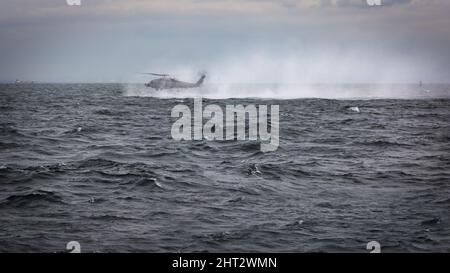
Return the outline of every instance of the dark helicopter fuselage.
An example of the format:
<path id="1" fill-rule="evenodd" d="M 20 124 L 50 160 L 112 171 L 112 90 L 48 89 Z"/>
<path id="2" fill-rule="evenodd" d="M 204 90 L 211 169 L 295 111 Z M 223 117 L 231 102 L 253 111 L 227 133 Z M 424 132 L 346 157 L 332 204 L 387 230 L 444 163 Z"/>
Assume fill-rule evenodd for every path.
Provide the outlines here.
<path id="1" fill-rule="evenodd" d="M 182 88 L 193 88 L 201 86 L 206 76 L 202 75 L 200 79 L 195 83 L 191 83 L 180 81 L 174 78 L 164 77 L 155 79 L 145 84 L 145 86 L 153 88 L 157 90 L 167 89 Z"/>

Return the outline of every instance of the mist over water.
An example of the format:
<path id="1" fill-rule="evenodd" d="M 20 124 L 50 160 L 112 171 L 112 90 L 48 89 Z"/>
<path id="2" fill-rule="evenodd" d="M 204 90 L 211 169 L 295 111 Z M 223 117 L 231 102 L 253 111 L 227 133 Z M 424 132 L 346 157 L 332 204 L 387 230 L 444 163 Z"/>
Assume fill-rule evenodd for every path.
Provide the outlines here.
<path id="1" fill-rule="evenodd" d="M 146 72 L 166 73 L 179 80 L 190 82 L 196 82 L 203 71 L 207 73 L 205 84 L 200 88 L 178 90 L 158 91 L 144 87 L 143 83 L 155 78 L 137 74 L 129 77 L 127 81 L 141 84 L 129 84 L 125 86 L 127 96 L 148 96 L 162 98 L 185 98 L 201 96 L 207 98 L 219 99 L 234 98 L 294 99 L 301 98 L 356 99 L 390 98 L 401 99 L 432 98 L 448 97 L 450 90 L 446 84 L 419 83 L 437 70 L 430 62 L 399 55 L 370 53 L 372 51 L 350 50 L 333 50 L 325 51 L 300 51 L 296 53 L 274 55 L 264 51 L 258 50 L 217 59 L 199 68 L 194 68 L 190 65 L 168 66 L 156 71 L 152 64 L 142 70 Z"/>
<path id="2" fill-rule="evenodd" d="M 303 84 L 206 84 L 200 88 L 186 89 L 158 90 L 147 88 L 142 84 L 124 84 L 124 96 L 131 96 L 150 97 L 163 98 L 186 98 L 201 97 L 213 99 L 244 98 L 277 99 L 320 98 L 329 99 L 414 99 L 439 98 L 446 98 L 450 97 L 450 86 L 443 84 L 426 84 L 421 86 L 419 84 L 313 84 L 309 85 Z"/>

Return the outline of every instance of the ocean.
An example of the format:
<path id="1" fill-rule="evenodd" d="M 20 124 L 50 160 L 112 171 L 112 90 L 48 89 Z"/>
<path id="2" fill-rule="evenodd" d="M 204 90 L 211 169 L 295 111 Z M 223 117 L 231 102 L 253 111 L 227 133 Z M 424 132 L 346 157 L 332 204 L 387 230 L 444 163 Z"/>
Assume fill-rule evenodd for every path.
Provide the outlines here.
<path id="1" fill-rule="evenodd" d="M 379 242 L 382 252 L 450 252 L 450 85 L 391 85 L 382 87 L 369 85 L 309 86 L 247 85 L 206 87 L 199 91 L 153 92 L 136 84 L 0 84 L 0 252 L 65 252 L 67 242 L 78 241 L 82 252 L 369 252 L 366 248 L 368 241 Z M 279 148 L 272 152 L 262 153 L 259 141 L 222 140 L 175 141 L 171 137 L 171 127 L 176 119 L 171 117 L 171 109 L 180 103 L 192 107 L 193 96 L 203 95 L 203 105 L 280 105 Z"/>

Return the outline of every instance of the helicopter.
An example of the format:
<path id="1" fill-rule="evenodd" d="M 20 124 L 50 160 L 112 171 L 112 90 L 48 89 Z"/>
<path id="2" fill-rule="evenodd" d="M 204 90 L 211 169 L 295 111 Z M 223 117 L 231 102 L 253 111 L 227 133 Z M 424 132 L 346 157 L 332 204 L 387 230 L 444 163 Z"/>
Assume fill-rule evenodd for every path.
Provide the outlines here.
<path id="1" fill-rule="evenodd" d="M 201 73 L 200 79 L 195 83 L 184 82 L 176 79 L 177 78 L 171 77 L 167 74 L 151 73 L 140 73 L 143 74 L 155 76 L 161 77 L 152 80 L 144 85 L 147 87 L 150 87 L 156 90 L 170 89 L 179 88 L 194 88 L 198 87 L 202 85 L 204 80 L 206 77 L 206 73 L 202 72 L 204 73 Z"/>

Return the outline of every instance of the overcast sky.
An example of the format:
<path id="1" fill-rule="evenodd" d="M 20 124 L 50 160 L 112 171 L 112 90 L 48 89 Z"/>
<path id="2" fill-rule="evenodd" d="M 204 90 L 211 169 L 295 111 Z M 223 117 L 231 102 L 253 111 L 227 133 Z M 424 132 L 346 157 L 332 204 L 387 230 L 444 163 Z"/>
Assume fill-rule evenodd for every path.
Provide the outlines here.
<path id="1" fill-rule="evenodd" d="M 450 82 L 450 0 L 384 0 L 383 7 L 369 7 L 365 0 L 129 0 L 82 0 L 82 5 L 78 7 L 66 5 L 66 0 L 0 0 L 0 81 L 10 81 L 16 79 L 50 82 L 121 82 L 146 80 L 136 72 L 156 72 L 173 73 L 187 80 L 195 77 L 198 70 L 206 69 L 210 75 L 209 80 L 213 82 L 286 82 L 290 83 L 415 82 Z"/>

